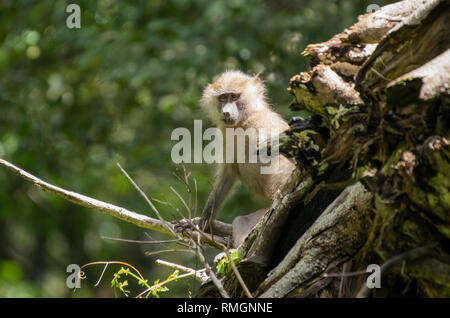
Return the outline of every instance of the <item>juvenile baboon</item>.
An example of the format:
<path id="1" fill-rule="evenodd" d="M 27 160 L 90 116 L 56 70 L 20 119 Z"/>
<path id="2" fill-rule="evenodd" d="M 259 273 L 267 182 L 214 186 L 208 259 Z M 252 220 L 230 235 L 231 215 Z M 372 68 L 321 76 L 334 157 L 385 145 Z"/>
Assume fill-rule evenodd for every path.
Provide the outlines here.
<path id="1" fill-rule="evenodd" d="M 294 168 L 294 164 L 282 155 L 270 158 L 278 163 L 270 173 L 262 173 L 262 167 L 268 167 L 267 162 L 249 162 L 251 151 L 255 150 L 252 145 L 256 146 L 266 139 L 270 139 L 277 136 L 282 132 L 289 128 L 288 124 L 275 112 L 267 104 L 265 87 L 259 76 L 250 76 L 238 71 L 226 71 L 204 89 L 201 104 L 212 120 L 222 133 L 223 139 L 223 153 L 224 163 L 217 163 L 215 182 L 200 218 L 193 219 L 194 223 L 204 230 L 217 234 L 214 229 L 209 226 L 216 218 L 223 202 L 237 180 L 241 179 L 246 183 L 253 194 L 261 196 L 269 201 L 273 200 L 278 190 L 282 188 Z M 251 214 L 235 218 L 232 225 L 233 246 L 239 245 L 245 236 L 257 222 L 267 209 L 265 208 Z M 245 148 L 236 148 L 239 144 L 234 141 L 232 150 L 227 142 L 231 139 L 227 133 L 227 128 L 240 129 L 245 135 Z M 237 158 L 242 151 L 246 153 L 244 162 L 240 162 Z M 229 151 L 233 151 L 232 162 L 225 162 Z M 261 138 L 260 132 L 267 132 L 265 138 Z M 219 233 L 223 235 L 227 233 Z"/>

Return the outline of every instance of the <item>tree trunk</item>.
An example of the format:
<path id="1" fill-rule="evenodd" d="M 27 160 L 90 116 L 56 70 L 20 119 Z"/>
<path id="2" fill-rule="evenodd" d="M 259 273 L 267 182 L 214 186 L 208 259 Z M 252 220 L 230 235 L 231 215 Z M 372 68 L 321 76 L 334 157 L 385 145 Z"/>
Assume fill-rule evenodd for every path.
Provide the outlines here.
<path id="1" fill-rule="evenodd" d="M 388 5 L 375 12 L 360 16 L 357 23 L 324 43 L 309 45 L 303 53 L 311 60 L 310 69 L 292 77 L 288 88 L 294 97 L 290 109 L 311 111 L 314 115 L 307 119 L 295 118 L 290 123 L 291 129 L 280 137 L 280 151 L 297 162 L 297 169 L 265 215 L 238 249 L 240 260 L 238 267 L 247 285 L 256 297 L 397 297 L 401 296 L 450 297 L 450 96 L 450 2 L 434 0 L 410 0 Z M 244 292 L 231 270 L 223 279 L 223 285 L 231 297 L 244 297 Z M 380 266 L 381 288 L 369 288 L 365 281 L 370 274 L 365 271 L 371 263 Z M 218 292 L 209 283 L 199 290 L 199 297 L 216 296 Z"/>

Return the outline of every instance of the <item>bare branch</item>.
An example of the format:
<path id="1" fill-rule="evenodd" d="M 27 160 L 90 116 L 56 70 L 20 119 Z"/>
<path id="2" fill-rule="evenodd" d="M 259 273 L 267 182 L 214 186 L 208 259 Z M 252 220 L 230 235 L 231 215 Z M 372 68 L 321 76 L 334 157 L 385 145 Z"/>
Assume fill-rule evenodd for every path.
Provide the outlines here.
<path id="1" fill-rule="evenodd" d="M 46 182 L 5 160 L 0 158 L 0 165 L 4 166 L 22 178 L 32 183 L 37 187 L 44 191 L 60 196 L 62 198 L 78 205 L 97 210 L 101 212 L 136 225 L 141 228 L 149 229 L 174 236 L 173 226 L 168 222 L 146 216 L 126 209 L 122 207 L 101 201 L 76 192 L 70 191 Z M 217 243 L 226 244 L 226 239 L 217 236 L 212 239 L 211 235 L 203 235 L 200 243 L 221 249 L 221 246 Z M 194 231 L 190 234 L 196 237 L 200 237 L 200 234 Z"/>
<path id="2" fill-rule="evenodd" d="M 106 214 L 131 223 L 143 228 L 151 229 L 160 232 L 168 234 L 173 234 L 162 221 L 134 212 L 128 210 L 124 208 L 108 203 L 71 191 L 64 189 L 48 183 L 27 172 L 7 161 L 0 158 L 0 164 L 24 179 L 32 183 L 41 190 L 55 194 L 71 202 L 88 208 L 95 209 Z"/>
<path id="3" fill-rule="evenodd" d="M 196 254 L 194 253 L 196 252 L 191 249 L 163 249 L 165 250 L 161 250 L 150 252 L 145 252 L 145 255 L 148 256 L 156 255 L 158 254 L 171 252 L 175 252 L 179 253 L 180 252 Z"/>
<path id="4" fill-rule="evenodd" d="M 134 240 L 130 239 L 116 238 L 105 236 L 101 236 L 102 239 L 117 241 L 124 242 L 132 243 L 145 244 L 156 244 L 173 243 L 180 242 L 179 239 L 165 240 Z"/>
<path id="5" fill-rule="evenodd" d="M 117 165 L 119 168 L 136 189 L 146 201 L 155 213 L 160 221 L 162 222 L 171 233 L 174 236 L 182 240 L 182 238 L 176 233 L 171 225 L 166 221 L 162 218 L 159 212 L 143 191 L 134 181 L 128 174 L 121 166 L 118 162 Z"/>
<path id="6" fill-rule="evenodd" d="M 188 273 L 194 273 L 194 275 L 195 279 L 202 283 L 205 283 L 209 278 L 205 273 L 206 269 L 195 270 L 195 269 L 187 267 L 177 264 L 157 259 L 155 262 L 159 265 L 160 265 Z"/>

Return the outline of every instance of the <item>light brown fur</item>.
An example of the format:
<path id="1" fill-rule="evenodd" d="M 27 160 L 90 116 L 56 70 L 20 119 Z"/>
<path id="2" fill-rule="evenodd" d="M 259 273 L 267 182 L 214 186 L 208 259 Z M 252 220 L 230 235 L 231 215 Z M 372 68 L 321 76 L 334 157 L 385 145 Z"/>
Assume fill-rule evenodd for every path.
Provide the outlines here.
<path id="1" fill-rule="evenodd" d="M 289 128 L 289 125 L 283 120 L 281 116 L 272 110 L 266 102 L 265 92 L 265 88 L 261 80 L 257 77 L 251 77 L 239 71 L 227 71 L 219 76 L 216 81 L 206 87 L 202 97 L 202 105 L 207 111 L 218 128 L 222 130 L 223 136 L 226 136 L 225 130 L 228 126 L 223 123 L 218 116 L 217 103 L 217 96 L 224 93 L 241 93 L 241 99 L 245 105 L 242 111 L 243 117 L 240 123 L 231 127 L 244 129 L 253 128 L 267 128 L 270 133 L 270 137 L 274 137 Z M 273 174 L 265 175 L 260 173 L 261 164 L 246 163 L 238 164 L 223 164 L 226 165 L 234 165 L 232 170 L 247 184 L 254 194 L 263 196 L 271 201 L 277 192 L 283 185 L 295 166 L 283 156 L 279 157 L 280 162 L 279 169 Z"/>
<path id="2" fill-rule="evenodd" d="M 249 76 L 239 71 L 227 71 L 219 76 L 214 82 L 205 88 L 201 101 L 202 106 L 218 128 L 222 131 L 225 144 L 226 128 L 230 127 L 247 129 L 252 128 L 266 128 L 270 138 L 274 137 L 289 128 L 288 124 L 275 112 L 267 104 L 265 95 L 266 91 L 262 81 L 257 77 Z M 278 169 L 271 174 L 261 174 L 262 163 L 235 163 L 222 163 L 217 166 L 215 182 L 212 190 L 202 214 L 200 225 L 204 227 L 212 222 L 216 217 L 222 204 L 230 190 L 239 178 L 243 180 L 254 194 L 267 199 L 268 203 L 273 200 L 277 192 L 283 187 L 294 168 L 294 164 L 280 154 Z M 218 98 L 221 94 L 239 94 L 239 121 L 230 125 L 225 124 L 221 118 L 220 109 L 221 105 Z M 264 211 L 260 210 L 252 214 L 236 218 L 233 223 L 233 236 L 234 246 L 238 245 L 263 214 Z M 250 142 L 256 142 L 257 136 L 252 136 Z M 246 143 L 246 153 L 248 153 L 248 143 Z M 226 146 L 224 149 L 224 155 L 226 155 Z M 236 147 L 234 152 L 236 157 Z"/>

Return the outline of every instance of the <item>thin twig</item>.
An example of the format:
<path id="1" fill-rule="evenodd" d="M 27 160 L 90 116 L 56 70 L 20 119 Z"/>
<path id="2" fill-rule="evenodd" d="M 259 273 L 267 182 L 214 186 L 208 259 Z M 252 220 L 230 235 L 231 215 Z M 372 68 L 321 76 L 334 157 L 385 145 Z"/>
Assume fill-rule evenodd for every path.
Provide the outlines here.
<path id="1" fill-rule="evenodd" d="M 109 237 L 105 236 L 101 236 L 102 239 L 111 240 L 116 241 L 133 243 L 146 244 L 161 244 L 166 243 L 179 242 L 179 240 L 178 239 L 166 240 L 151 241 L 137 240 L 128 239 L 118 238 Z"/>
<path id="2" fill-rule="evenodd" d="M 194 180 L 195 194 L 195 198 L 194 211 L 194 215 L 197 215 L 198 203 L 198 194 L 197 196 L 198 191 L 197 186 L 197 182 L 195 178 L 192 180 Z"/>
<path id="3" fill-rule="evenodd" d="M 188 215 L 191 215 L 189 206 L 187 205 L 185 201 L 179 193 L 171 186 L 168 188 L 170 188 L 172 192 L 174 192 L 181 202 L 182 202 L 186 209 L 188 213 Z M 189 218 L 190 220 L 190 217 Z"/>
<path id="4" fill-rule="evenodd" d="M 202 263 L 205 265 L 205 269 L 211 280 L 216 287 L 223 298 L 230 298 L 230 297 L 224 288 L 222 284 L 215 274 L 206 260 L 201 247 L 200 245 L 196 245 L 197 249 L 196 248 L 197 254 L 197 255 Z"/>
<path id="5" fill-rule="evenodd" d="M 192 247 L 187 243 L 180 241 L 176 240 L 178 241 L 176 243 L 187 248 L 188 248 Z M 167 249 L 171 249 L 172 248 L 167 245 L 165 244 L 167 243 L 160 243 L 161 246 Z M 145 232 L 144 233 L 150 240 L 154 241 L 154 240 L 150 235 L 149 233 Z"/>
<path id="6" fill-rule="evenodd" d="M 191 249 L 164 249 L 166 250 L 162 250 L 150 252 L 145 252 L 145 255 L 148 256 L 156 255 L 158 254 L 170 252 L 180 252 L 191 253 L 196 254 L 194 253 L 196 252 Z"/>
<path id="7" fill-rule="evenodd" d="M 188 214 L 188 218 L 191 219 L 192 217 L 192 192 L 191 187 L 189 181 L 189 177 L 191 173 L 192 172 L 186 172 L 186 169 L 184 165 L 183 164 L 184 181 L 188 195 L 188 207 L 189 205 Z"/>
<path id="8" fill-rule="evenodd" d="M 134 181 L 128 174 L 121 166 L 119 163 L 116 163 L 119 168 L 122 172 L 146 201 L 155 213 L 159 219 L 173 235 L 181 240 L 183 240 L 174 230 L 172 226 L 165 220 L 162 218 L 159 212 L 143 191 Z"/>
<path id="9" fill-rule="evenodd" d="M 161 286 L 175 280 L 175 281 L 181 278 L 188 277 L 188 276 L 192 276 L 195 274 L 192 272 L 184 274 L 181 275 L 175 276 L 174 276 L 159 283 L 152 286 L 151 286 L 136 296 L 136 298 L 140 298 L 141 297 L 145 294 L 149 292 L 153 289 L 156 289 Z"/>
<path id="10" fill-rule="evenodd" d="M 236 265 L 232 259 L 228 249 L 229 248 L 225 248 L 224 251 L 235 274 L 240 284 L 248 298 L 253 298 L 253 296 L 249 290 L 240 273 Z"/>
<path id="11" fill-rule="evenodd" d="M 173 210 L 177 212 L 178 216 L 182 218 L 183 219 L 185 219 L 185 217 L 179 208 L 175 206 L 171 203 L 168 201 L 164 201 L 154 198 L 152 198 L 152 200 L 158 203 L 170 206 Z M 175 219 L 175 216 L 172 212 L 172 214 Z"/>
<path id="12" fill-rule="evenodd" d="M 161 265 L 167 267 L 185 272 L 197 272 L 199 273 L 204 272 L 207 270 L 205 269 L 196 270 L 182 265 L 166 261 L 159 259 L 158 258 L 155 262 L 156 264 Z"/>
<path id="13" fill-rule="evenodd" d="M 197 270 L 177 264 L 158 259 L 155 262 L 159 265 L 160 265 L 188 273 L 194 273 L 194 278 L 198 280 L 198 281 L 202 283 L 206 282 L 209 278 L 205 273 L 206 269 L 205 268 L 203 269 Z"/>

